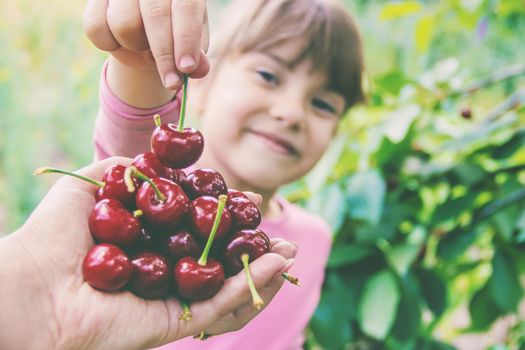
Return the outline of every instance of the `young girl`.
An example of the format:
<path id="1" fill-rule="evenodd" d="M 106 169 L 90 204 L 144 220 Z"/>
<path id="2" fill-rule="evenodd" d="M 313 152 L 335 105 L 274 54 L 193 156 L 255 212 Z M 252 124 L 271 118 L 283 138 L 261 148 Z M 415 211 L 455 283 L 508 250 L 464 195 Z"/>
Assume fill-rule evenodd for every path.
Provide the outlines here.
<path id="1" fill-rule="evenodd" d="M 225 21 L 211 41 L 212 47 L 210 54 L 211 72 L 201 80 L 192 80 L 189 90 L 194 111 L 190 112 L 187 125 L 194 124 L 198 115 L 199 127 L 205 138 L 205 150 L 195 168 L 209 167 L 218 170 L 231 188 L 260 193 L 263 198 L 261 209 L 263 220 L 260 227 L 270 238 L 279 237 L 296 242 L 299 248 L 291 273 L 301 278 L 301 288 L 287 283 L 261 314 L 239 331 L 211 338 L 204 342 L 189 338 L 169 345 L 162 349 L 258 349 L 271 350 L 300 349 L 304 341 L 303 333 L 318 303 L 331 241 L 330 229 L 322 219 L 288 202 L 276 193 L 281 186 L 301 178 L 318 162 L 333 138 L 339 121 L 348 109 L 363 98 L 361 79 L 363 67 L 360 38 L 352 19 L 340 2 L 328 0 L 240 0 L 232 2 L 225 12 Z M 144 63 L 115 52 L 104 67 L 100 95 L 101 108 L 96 123 L 94 137 L 97 158 L 119 155 L 131 157 L 149 150 L 151 133 L 154 127 L 152 116 L 158 112 L 165 122 L 177 122 L 179 110 L 179 98 L 166 88 L 166 79 L 155 70 L 144 67 Z"/>

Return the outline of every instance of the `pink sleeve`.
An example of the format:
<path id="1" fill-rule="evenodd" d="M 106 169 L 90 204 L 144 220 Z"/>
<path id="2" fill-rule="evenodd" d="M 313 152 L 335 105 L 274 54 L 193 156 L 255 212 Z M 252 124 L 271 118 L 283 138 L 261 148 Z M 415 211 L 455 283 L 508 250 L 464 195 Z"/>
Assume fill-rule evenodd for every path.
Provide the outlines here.
<path id="1" fill-rule="evenodd" d="M 100 160 L 112 156 L 118 156 L 133 157 L 140 153 L 146 152 L 150 150 L 150 140 L 152 132 L 155 127 L 153 116 L 158 113 L 161 116 L 164 123 L 172 122 L 177 122 L 179 117 L 180 105 L 179 95 L 172 101 L 163 106 L 152 109 L 140 109 L 129 105 L 120 100 L 113 94 L 108 85 L 106 77 L 107 67 L 107 61 L 103 67 L 100 88 L 99 100 L 100 105 L 95 124 L 93 137 L 94 145 L 94 156 L 95 160 Z"/>

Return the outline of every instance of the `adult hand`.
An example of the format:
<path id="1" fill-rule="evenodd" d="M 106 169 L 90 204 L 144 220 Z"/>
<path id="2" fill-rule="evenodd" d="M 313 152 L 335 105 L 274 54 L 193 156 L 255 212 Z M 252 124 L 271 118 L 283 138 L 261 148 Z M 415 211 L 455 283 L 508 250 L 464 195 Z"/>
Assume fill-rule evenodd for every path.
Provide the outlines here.
<path id="1" fill-rule="evenodd" d="M 199 78 L 205 76 L 209 70 L 209 63 L 205 54 L 209 44 L 209 30 L 206 5 L 205 0 L 89 0 L 84 15 L 84 27 L 86 34 L 97 48 L 111 53 L 118 61 L 134 68 L 156 68 L 165 87 L 169 89 L 178 89 L 182 84 L 181 73 L 188 73 L 193 78 Z"/>
<path id="2" fill-rule="evenodd" d="M 137 349 L 157 346 L 205 331 L 214 335 L 239 329 L 261 312 L 253 308 L 251 296 L 243 272 L 228 279 L 222 289 L 211 299 L 191 304 L 192 319 L 188 321 L 178 320 L 183 310 L 176 299 L 144 300 L 127 291 L 108 293 L 97 291 L 83 281 L 81 267 L 84 256 L 94 243 L 88 228 L 88 217 L 95 203 L 94 195 L 96 187 L 72 177 L 63 177 L 57 181 L 23 226 L 17 232 L 0 239 L 0 349 Z M 275 238 L 272 242 L 272 252 L 262 256 L 250 264 L 255 284 L 267 305 L 284 282 L 280 274 L 288 268 L 295 254 L 296 247 L 292 243 Z M 131 160 L 126 158 L 110 158 L 79 170 L 82 175 L 100 179 L 107 168 L 116 163 L 128 165 Z"/>

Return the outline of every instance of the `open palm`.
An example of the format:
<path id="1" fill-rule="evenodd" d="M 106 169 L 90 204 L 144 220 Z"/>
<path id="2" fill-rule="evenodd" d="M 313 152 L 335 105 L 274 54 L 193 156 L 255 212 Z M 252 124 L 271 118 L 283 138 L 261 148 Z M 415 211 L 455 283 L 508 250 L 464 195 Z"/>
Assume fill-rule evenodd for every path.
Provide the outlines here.
<path id="1" fill-rule="evenodd" d="M 96 187 L 76 179 L 64 177 L 56 183 L 23 227 L 10 238 L 17 243 L 11 251 L 19 261 L 28 264 L 27 271 L 33 271 L 30 286 L 17 294 L 18 300 L 34 305 L 31 309 L 31 316 L 25 325 L 28 329 L 40 323 L 46 326 L 41 330 L 43 343 L 48 342 L 53 348 L 74 349 L 94 348 L 115 349 L 129 349 L 154 347 L 204 331 L 210 334 L 219 334 L 239 329 L 260 312 L 253 307 L 247 284 L 242 273 L 227 280 L 220 292 L 211 299 L 191 304 L 193 316 L 189 321 L 178 320 L 182 310 L 176 299 L 156 300 L 144 300 L 127 291 L 115 293 L 106 293 L 95 290 L 83 281 L 81 270 L 82 261 L 86 253 L 94 243 L 88 228 L 88 216 L 95 203 L 94 194 Z M 283 282 L 280 273 L 288 259 L 293 257 L 295 249 L 290 243 L 274 239 L 275 253 L 266 254 L 250 265 L 256 286 L 264 300 L 268 301 L 276 294 Z M 129 164 L 130 159 L 111 158 L 78 171 L 84 175 L 100 179 L 105 169 L 116 163 Z M 23 316 L 15 316 L 15 328 L 17 319 L 23 320 Z"/>

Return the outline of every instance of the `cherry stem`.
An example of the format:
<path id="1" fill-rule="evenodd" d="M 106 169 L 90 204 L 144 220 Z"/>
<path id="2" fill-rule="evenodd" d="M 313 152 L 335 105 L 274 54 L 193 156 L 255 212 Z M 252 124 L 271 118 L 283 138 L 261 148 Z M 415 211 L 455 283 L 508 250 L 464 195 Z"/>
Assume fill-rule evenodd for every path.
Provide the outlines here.
<path id="1" fill-rule="evenodd" d="M 184 130 L 184 125 L 186 110 L 187 94 L 188 76 L 187 74 L 183 74 L 183 93 L 181 105 L 180 115 L 178 123 L 178 131 L 181 132 Z"/>
<path id="2" fill-rule="evenodd" d="M 137 168 L 133 166 L 129 166 L 126 170 L 124 179 L 128 188 L 128 191 L 132 192 L 134 192 L 129 190 L 135 188 L 131 179 L 131 175 L 143 181 L 145 181 L 149 183 L 153 188 L 156 194 L 157 200 L 164 202 L 166 199 L 165 195 L 161 193 L 161 192 L 154 182 L 148 177 L 137 169 Z M 126 177 L 126 173 L 130 168 L 129 172 L 130 176 Z"/>
<path id="3" fill-rule="evenodd" d="M 219 226 L 223 211 L 224 211 L 225 204 L 227 200 L 227 195 L 220 195 L 218 198 L 218 204 L 217 211 L 213 225 L 205 247 L 203 252 L 201 256 L 197 262 L 202 266 L 206 266 L 207 260 L 216 232 Z"/>
<path id="4" fill-rule="evenodd" d="M 162 124 L 161 118 L 159 114 L 155 114 L 154 116 L 154 120 L 156 127 L 160 127 Z"/>
<path id="5" fill-rule="evenodd" d="M 184 301 L 181 301 L 182 310 L 183 310 L 182 314 L 180 315 L 179 320 L 181 320 L 188 321 L 192 319 L 192 313 L 191 311 L 188 303 Z"/>
<path id="6" fill-rule="evenodd" d="M 301 285 L 298 278 L 289 274 L 285 272 L 281 274 L 282 277 L 289 282 L 297 286 L 301 286 Z"/>
<path id="7" fill-rule="evenodd" d="M 57 173 L 71 176 L 88 182 L 96 186 L 101 188 L 105 186 L 104 182 L 99 181 L 71 172 L 55 168 L 47 167 L 42 167 L 37 169 L 36 169 L 33 175 L 37 176 L 40 175 L 48 173 Z"/>
<path id="8" fill-rule="evenodd" d="M 133 216 L 136 218 L 140 218 L 144 214 L 142 210 L 138 209 L 133 212 Z"/>
<path id="9" fill-rule="evenodd" d="M 264 302 L 257 291 L 250 272 L 249 269 L 249 256 L 246 252 L 241 255 L 241 260 L 243 264 L 246 275 L 247 280 L 252 297 L 253 303 L 256 309 L 260 310 L 264 304 Z"/>

